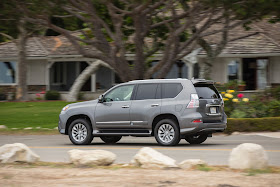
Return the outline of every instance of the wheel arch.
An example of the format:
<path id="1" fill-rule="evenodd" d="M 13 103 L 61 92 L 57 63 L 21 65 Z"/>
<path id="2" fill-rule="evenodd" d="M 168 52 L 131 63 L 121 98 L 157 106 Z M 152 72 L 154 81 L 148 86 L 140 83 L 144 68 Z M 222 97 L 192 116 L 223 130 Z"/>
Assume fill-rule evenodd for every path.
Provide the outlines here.
<path id="1" fill-rule="evenodd" d="M 84 114 L 78 114 L 74 115 L 68 118 L 67 123 L 66 121 L 65 134 L 68 135 L 68 133 L 69 127 L 72 122 L 77 119 L 84 119 L 88 121 L 90 124 L 92 128 L 92 122 L 89 116 Z"/>
<path id="2" fill-rule="evenodd" d="M 178 119 L 175 115 L 170 113 L 165 113 L 167 114 L 161 114 L 157 116 L 153 119 L 152 126 L 152 134 L 150 135 L 154 136 L 154 130 L 157 123 L 163 119 L 170 119 L 174 121 L 174 123 L 175 121 L 180 131 L 180 127 Z"/>

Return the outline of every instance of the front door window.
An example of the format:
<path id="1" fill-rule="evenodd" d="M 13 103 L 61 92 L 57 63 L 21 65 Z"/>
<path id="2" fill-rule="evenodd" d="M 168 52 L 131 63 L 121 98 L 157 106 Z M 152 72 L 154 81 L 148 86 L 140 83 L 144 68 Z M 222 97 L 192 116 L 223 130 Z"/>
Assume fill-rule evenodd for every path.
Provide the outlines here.
<path id="1" fill-rule="evenodd" d="M 129 101 L 131 98 L 134 86 L 135 85 L 124 85 L 126 86 L 122 86 L 118 87 L 110 92 L 104 96 L 104 100 L 105 102 L 118 101 Z"/>

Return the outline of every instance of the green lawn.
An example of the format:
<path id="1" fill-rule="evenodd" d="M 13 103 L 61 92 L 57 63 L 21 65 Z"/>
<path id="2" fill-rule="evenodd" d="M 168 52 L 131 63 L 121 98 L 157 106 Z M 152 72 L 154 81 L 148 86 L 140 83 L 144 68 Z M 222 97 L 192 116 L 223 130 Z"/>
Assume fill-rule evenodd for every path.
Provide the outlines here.
<path id="1" fill-rule="evenodd" d="M 48 102 L 0 102 L 0 125 L 4 125 L 10 128 L 22 128 L 31 127 L 52 128 L 57 127 L 58 123 L 59 116 L 61 109 L 69 103 L 62 101 L 52 101 Z"/>

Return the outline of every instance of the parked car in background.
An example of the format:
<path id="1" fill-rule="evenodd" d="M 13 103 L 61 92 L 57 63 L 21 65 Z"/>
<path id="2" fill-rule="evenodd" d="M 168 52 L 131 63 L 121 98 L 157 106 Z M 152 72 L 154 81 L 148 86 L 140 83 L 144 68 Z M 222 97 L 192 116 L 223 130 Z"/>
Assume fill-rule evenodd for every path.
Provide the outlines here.
<path id="1" fill-rule="evenodd" d="M 58 127 L 61 134 L 68 135 L 72 143 L 78 145 L 90 144 L 94 137 L 99 137 L 106 143 L 116 143 L 124 136 L 134 136 L 139 137 L 154 136 L 156 140 L 160 145 L 169 146 L 177 145 L 182 138 L 191 144 L 199 144 L 205 141 L 208 137 L 212 137 L 212 133 L 222 132 L 226 129 L 227 117 L 224 111 L 224 103 L 222 97 L 215 87 L 213 81 L 202 79 L 152 79 L 150 80 L 137 80 L 124 83 L 115 86 L 103 94 L 96 100 L 70 104 L 64 107 L 59 116 L 59 123 Z"/>

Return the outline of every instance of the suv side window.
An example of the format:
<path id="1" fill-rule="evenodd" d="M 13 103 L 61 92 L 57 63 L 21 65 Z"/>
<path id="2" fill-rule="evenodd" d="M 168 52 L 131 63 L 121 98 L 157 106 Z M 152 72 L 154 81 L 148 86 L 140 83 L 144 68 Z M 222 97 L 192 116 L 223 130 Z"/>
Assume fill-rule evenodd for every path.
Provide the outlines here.
<path id="1" fill-rule="evenodd" d="M 139 84 L 137 90 L 136 97 L 135 95 L 135 100 L 139 100 L 152 99 L 156 99 L 157 90 L 158 88 L 158 84 L 153 84 L 153 83 L 151 84 Z"/>
<path id="2" fill-rule="evenodd" d="M 183 88 L 181 84 L 179 83 L 165 83 L 163 84 L 162 85 L 162 99 L 167 98 L 174 98 L 181 92 Z"/>
<path id="3" fill-rule="evenodd" d="M 104 100 L 105 102 L 118 101 L 126 101 L 130 100 L 133 92 L 134 85 L 123 85 L 125 86 L 120 86 L 114 89 L 108 93 L 104 96 Z"/>

